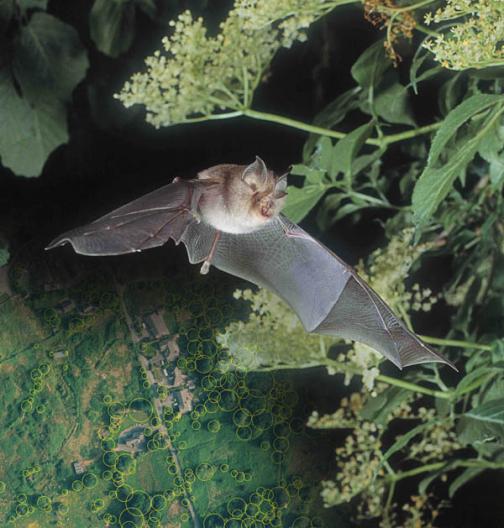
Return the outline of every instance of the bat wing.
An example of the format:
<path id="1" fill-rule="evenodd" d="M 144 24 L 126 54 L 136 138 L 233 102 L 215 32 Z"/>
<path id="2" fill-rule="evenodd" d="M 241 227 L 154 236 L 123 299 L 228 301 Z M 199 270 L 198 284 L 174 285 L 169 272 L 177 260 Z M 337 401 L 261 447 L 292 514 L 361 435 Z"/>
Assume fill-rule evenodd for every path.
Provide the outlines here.
<path id="1" fill-rule="evenodd" d="M 271 290 L 291 306 L 308 332 L 340 336 L 368 345 L 382 354 L 400 368 L 411 365 L 429 362 L 451 363 L 426 345 L 400 321 L 386 304 L 356 273 L 352 268 L 295 224 L 281 215 L 257 232 L 236 235 L 222 232 L 211 264 L 224 271 Z M 211 226 L 202 223 L 189 225 L 182 237 L 192 263 L 202 262 L 208 256 L 215 231 Z"/>
<path id="2" fill-rule="evenodd" d="M 68 231 L 51 242 L 46 249 L 50 249 L 67 243 L 71 244 L 77 253 L 93 256 L 104 255 L 117 255 L 141 251 L 150 248 L 163 245 L 171 238 L 178 244 L 187 225 L 196 219 L 190 211 L 193 204 L 197 202 L 201 189 L 192 181 L 177 180 L 121 207 L 87 225 Z"/>

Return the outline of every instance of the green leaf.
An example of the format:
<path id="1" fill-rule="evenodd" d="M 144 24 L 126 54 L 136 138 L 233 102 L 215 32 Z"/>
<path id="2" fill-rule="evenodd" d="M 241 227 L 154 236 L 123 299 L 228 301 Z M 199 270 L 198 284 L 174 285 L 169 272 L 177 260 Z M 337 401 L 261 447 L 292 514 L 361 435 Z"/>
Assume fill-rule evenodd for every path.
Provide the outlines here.
<path id="1" fill-rule="evenodd" d="M 464 87 L 462 82 L 463 78 L 460 72 L 457 73 L 441 86 L 439 91 L 438 102 L 441 114 L 445 116 L 460 103 L 463 96 Z"/>
<path id="2" fill-rule="evenodd" d="M 483 472 L 486 468 L 467 468 L 449 485 L 449 494 L 450 500 L 460 488 L 468 482 Z"/>
<path id="3" fill-rule="evenodd" d="M 421 45 L 417 50 L 413 58 L 409 72 L 410 80 L 408 87 L 412 87 L 415 94 L 418 94 L 418 83 L 429 78 L 434 76 L 443 71 L 443 67 L 436 65 L 431 68 L 426 69 L 423 73 L 419 74 L 419 71 L 427 59 L 432 62 L 430 53 L 424 48 Z"/>
<path id="4" fill-rule="evenodd" d="M 17 3 L 21 9 L 25 12 L 31 9 L 47 10 L 47 6 L 48 0 L 17 0 Z"/>
<path id="5" fill-rule="evenodd" d="M 90 35 L 98 50 L 112 57 L 116 57 L 128 50 L 132 43 L 135 35 L 136 15 L 136 6 L 134 0 L 95 0 L 90 13 Z M 144 9 L 152 10 L 152 8 L 147 7 L 150 2 L 143 2 L 139 5 Z"/>
<path id="6" fill-rule="evenodd" d="M 471 391 L 471 387 L 475 387 L 478 388 L 492 378 L 502 373 L 501 369 L 495 367 L 481 366 L 464 376 L 464 378 L 460 381 L 455 390 L 455 393 L 458 397 Z"/>
<path id="7" fill-rule="evenodd" d="M 306 185 L 302 188 L 290 186 L 287 191 L 288 193 L 285 207 L 284 207 L 283 212 L 290 220 L 296 223 L 300 221 L 310 212 L 327 190 L 327 187 L 322 185 Z"/>
<path id="8" fill-rule="evenodd" d="M 365 419 L 384 426 L 388 421 L 390 414 L 402 403 L 410 397 L 411 393 L 401 388 L 391 386 L 386 389 L 376 397 L 370 398 L 360 412 L 360 415 Z"/>
<path id="9" fill-rule="evenodd" d="M 504 128 L 500 123 L 496 123 L 492 130 L 483 138 L 479 146 L 478 151 L 481 157 L 489 163 L 489 175 L 493 185 L 498 187 L 504 179 Z"/>
<path id="10" fill-rule="evenodd" d="M 363 90 L 359 87 L 354 87 L 336 98 L 314 117 L 313 123 L 318 126 L 330 129 L 342 121 L 349 112 L 359 107 L 358 94 Z M 311 156 L 316 143 L 320 136 L 316 134 L 310 134 L 303 148 L 303 159 L 306 163 Z"/>
<path id="11" fill-rule="evenodd" d="M 331 139 L 323 135 L 317 142 L 316 146 L 315 151 L 312 158 L 312 164 L 318 169 L 324 172 L 330 172 L 332 164 L 333 152 L 333 145 Z"/>
<path id="12" fill-rule="evenodd" d="M 503 100 L 501 95 L 478 94 L 471 97 L 463 102 L 451 111 L 445 119 L 441 127 L 437 132 L 434 137 L 428 157 L 428 165 L 433 165 L 438 159 L 441 153 L 446 146 L 448 142 L 454 138 L 457 132 L 469 119 L 491 107 L 499 105 Z"/>
<path id="13" fill-rule="evenodd" d="M 372 132 L 374 123 L 372 121 L 355 129 L 337 142 L 333 150 L 332 157 L 332 163 L 333 165 L 330 173 L 335 175 L 339 172 L 343 172 L 349 178 L 352 174 L 352 164 L 357 154 L 366 140 Z"/>
<path id="14" fill-rule="evenodd" d="M 401 435 L 397 437 L 396 441 L 392 445 L 384 454 L 376 471 L 375 469 L 375 475 L 382 466 L 392 455 L 406 447 L 411 440 L 416 436 L 433 425 L 435 422 L 430 422 L 422 423 L 418 425 L 412 429 Z"/>
<path id="15" fill-rule="evenodd" d="M 314 117 L 313 121 L 315 125 L 323 127 L 330 128 L 340 123 L 345 117 L 349 111 L 358 108 L 359 104 L 357 97 L 361 90 L 361 88 L 355 87 L 343 93 L 330 103 Z"/>
<path id="16" fill-rule="evenodd" d="M 83 78 L 88 66 L 87 54 L 80 41 L 77 31 L 71 26 L 46 13 L 36 12 L 30 19 L 28 24 L 22 27 L 14 42 L 14 58 L 13 69 L 14 75 L 21 88 L 22 95 L 33 102 L 39 99 L 53 99 L 57 98 L 68 102 L 75 87 Z"/>
<path id="17" fill-rule="evenodd" d="M 464 445 L 472 445 L 475 449 L 479 451 L 479 446 L 485 446 L 490 442 L 498 441 L 502 449 L 504 442 L 504 428 L 502 425 L 490 422 L 487 422 L 466 416 L 462 416 L 457 423 L 457 437 L 460 443 Z"/>
<path id="18" fill-rule="evenodd" d="M 473 96 L 454 109 L 448 116 L 434 138 L 429 154 L 427 166 L 421 175 L 413 190 L 412 204 L 415 224 L 419 227 L 425 225 L 452 188 L 455 179 L 464 173 L 467 166 L 475 156 L 481 142 L 490 131 L 504 111 L 501 96 L 481 95 Z M 473 117 L 480 113 L 486 111 L 485 118 L 476 131 L 471 131 L 456 141 L 451 149 L 447 160 L 443 163 L 439 163 L 441 154 L 450 140 L 454 140 L 459 129 Z"/>
<path id="19" fill-rule="evenodd" d="M 2 164 L 11 169 L 17 174 L 25 176 L 35 176 L 39 175 L 48 156 L 56 148 L 68 140 L 66 117 L 66 111 L 63 103 L 55 99 L 49 100 L 39 100 L 31 104 L 25 99 L 19 96 L 9 75 L 4 71 L 0 71 L 0 107 L 4 109 L 0 123 L 0 153 Z"/>
<path id="20" fill-rule="evenodd" d="M 309 184 L 317 184 L 321 183 L 324 175 L 324 171 L 317 169 L 301 164 L 294 164 L 291 169 L 290 174 L 295 175 L 304 176 Z"/>
<path id="21" fill-rule="evenodd" d="M 504 425 L 504 398 L 497 399 L 486 402 L 471 410 L 465 413 L 466 416 L 480 421 L 502 425 Z"/>
<path id="22" fill-rule="evenodd" d="M 378 116 L 391 123 L 397 124 L 416 125 L 413 118 L 409 99 L 408 88 L 397 82 L 394 82 L 384 90 L 380 90 L 375 96 L 374 103 L 374 110 Z"/>
<path id="23" fill-rule="evenodd" d="M 418 486 L 418 493 L 421 497 L 426 494 L 427 490 L 431 483 L 445 473 L 446 469 L 449 464 L 440 469 L 429 473 L 420 482 Z"/>
<path id="24" fill-rule="evenodd" d="M 391 67 L 391 62 L 386 55 L 383 40 L 379 40 L 364 51 L 351 68 L 351 73 L 356 82 L 363 88 L 369 88 L 377 85 L 382 78 L 385 71 Z"/>

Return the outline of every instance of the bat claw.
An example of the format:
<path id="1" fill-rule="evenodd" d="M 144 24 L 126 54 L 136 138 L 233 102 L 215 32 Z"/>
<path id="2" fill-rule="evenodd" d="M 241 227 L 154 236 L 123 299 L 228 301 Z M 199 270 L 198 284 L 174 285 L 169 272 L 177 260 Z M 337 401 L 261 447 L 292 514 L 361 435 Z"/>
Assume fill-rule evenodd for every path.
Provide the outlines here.
<path id="1" fill-rule="evenodd" d="M 205 261 L 202 265 L 200 269 L 200 274 L 204 275 L 208 274 L 210 267 L 210 263 L 209 261 Z"/>

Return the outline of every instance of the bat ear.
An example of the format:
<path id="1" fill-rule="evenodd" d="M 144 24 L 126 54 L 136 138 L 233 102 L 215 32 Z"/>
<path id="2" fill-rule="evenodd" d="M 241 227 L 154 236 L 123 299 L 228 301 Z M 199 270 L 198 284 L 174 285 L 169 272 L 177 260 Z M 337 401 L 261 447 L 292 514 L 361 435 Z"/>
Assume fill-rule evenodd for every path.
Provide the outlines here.
<path id="1" fill-rule="evenodd" d="M 253 183 L 257 183 L 261 185 L 265 183 L 268 177 L 268 171 L 266 165 L 262 159 L 258 156 L 256 156 L 256 160 L 245 168 L 242 174 L 242 180 L 249 184 Z"/>
<path id="2" fill-rule="evenodd" d="M 287 194 L 286 190 L 287 188 L 287 179 L 288 173 L 286 173 L 281 176 L 278 179 L 275 186 L 274 194 L 275 198 L 281 198 Z"/>

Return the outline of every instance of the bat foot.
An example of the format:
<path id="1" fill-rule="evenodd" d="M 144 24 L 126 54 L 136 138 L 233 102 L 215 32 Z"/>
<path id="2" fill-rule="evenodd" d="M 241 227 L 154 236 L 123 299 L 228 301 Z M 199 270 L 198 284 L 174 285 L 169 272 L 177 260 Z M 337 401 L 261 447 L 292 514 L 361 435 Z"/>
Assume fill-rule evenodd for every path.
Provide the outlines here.
<path id="1" fill-rule="evenodd" d="M 208 273 L 210 269 L 210 263 L 209 261 L 205 261 L 202 265 L 200 269 L 200 274 L 204 275 L 208 274 Z"/>

